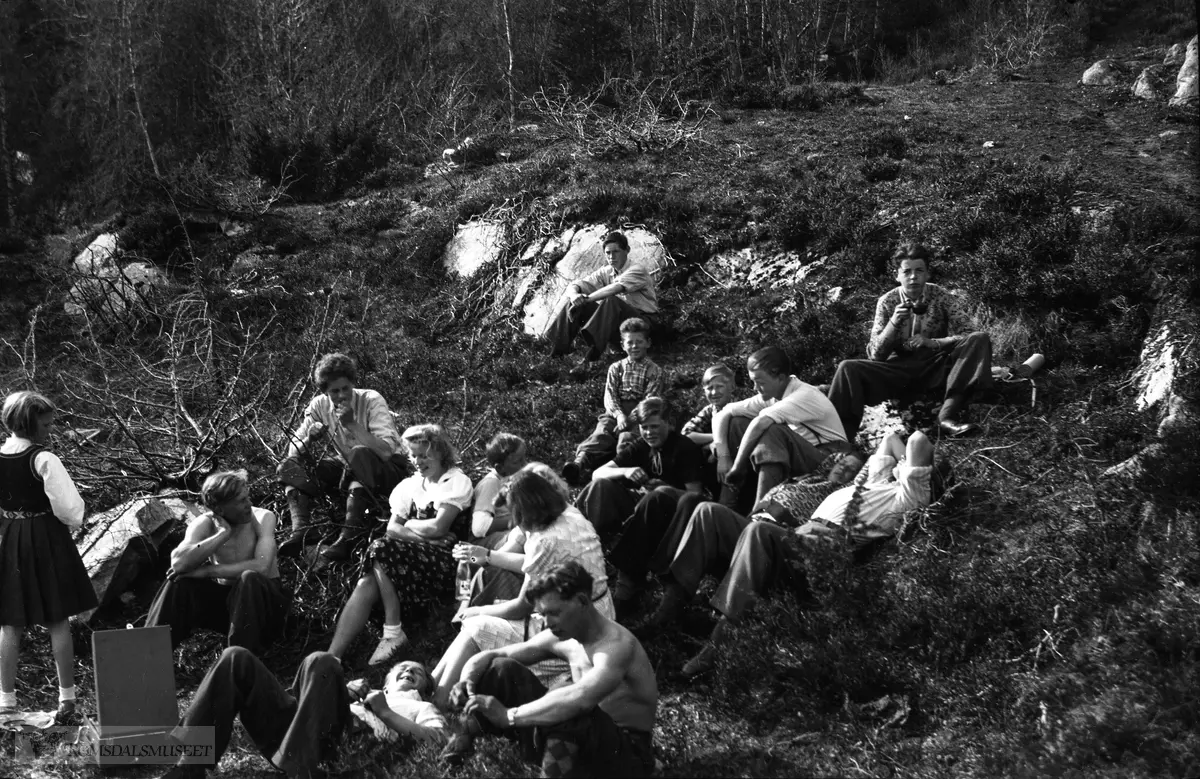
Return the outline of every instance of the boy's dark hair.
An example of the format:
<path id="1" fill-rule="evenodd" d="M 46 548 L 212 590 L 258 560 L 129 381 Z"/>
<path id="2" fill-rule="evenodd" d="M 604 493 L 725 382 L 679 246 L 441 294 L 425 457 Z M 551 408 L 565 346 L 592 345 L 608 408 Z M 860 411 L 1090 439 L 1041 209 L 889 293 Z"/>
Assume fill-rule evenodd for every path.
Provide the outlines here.
<path id="1" fill-rule="evenodd" d="M 506 502 L 522 530 L 531 531 L 543 530 L 555 521 L 567 508 L 567 501 L 551 482 L 532 470 L 523 469 L 514 475 L 508 485 Z"/>
<path id="2" fill-rule="evenodd" d="M 619 327 L 619 331 L 622 335 L 633 333 L 641 333 L 649 336 L 650 330 L 650 325 L 645 319 L 638 317 L 632 317 L 623 321 Z"/>
<path id="3" fill-rule="evenodd" d="M 791 361 L 787 354 L 782 348 L 775 346 L 769 346 L 756 351 L 747 360 L 749 371 L 762 370 L 773 376 L 789 375 L 791 371 Z"/>
<path id="4" fill-rule="evenodd" d="M 611 231 L 605 235 L 602 243 L 602 247 L 610 243 L 617 243 L 626 253 L 631 249 L 627 238 L 621 231 Z"/>
<path id="5" fill-rule="evenodd" d="M 932 251 L 926 246 L 918 242 L 909 241 L 901 243 L 893 253 L 891 258 L 893 269 L 898 269 L 904 260 L 923 260 L 927 270 L 931 269 L 933 256 Z"/>
<path id="6" fill-rule="evenodd" d="M 582 593 L 590 599 L 594 582 L 593 578 L 577 560 L 569 560 L 533 579 L 527 588 L 525 596 L 529 603 L 534 603 L 540 598 L 552 592 L 565 600 Z"/>
<path id="7" fill-rule="evenodd" d="M 347 355 L 340 353 L 332 353 L 322 356 L 314 370 L 314 381 L 319 391 L 324 392 L 332 382 L 340 378 L 347 378 L 352 384 L 357 385 L 357 367 L 355 361 Z"/>
<path id="8" fill-rule="evenodd" d="M 499 467 L 506 459 L 526 446 L 523 439 L 511 433 L 502 432 L 495 435 L 488 444 L 485 451 L 486 461 L 493 467 Z"/>
<path id="9" fill-rule="evenodd" d="M 644 420 L 654 416 L 659 416 L 669 423 L 670 421 L 670 407 L 666 400 L 660 397 L 655 396 L 651 396 L 638 403 L 631 415 L 631 419 L 635 424 L 639 424 Z"/>

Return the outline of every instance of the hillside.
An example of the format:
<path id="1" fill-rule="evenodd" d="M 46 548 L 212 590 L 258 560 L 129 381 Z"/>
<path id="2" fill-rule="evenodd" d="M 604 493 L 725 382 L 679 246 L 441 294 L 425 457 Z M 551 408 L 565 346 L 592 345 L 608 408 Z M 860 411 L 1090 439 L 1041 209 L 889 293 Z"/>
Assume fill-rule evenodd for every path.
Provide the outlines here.
<path id="1" fill-rule="evenodd" d="M 203 228 L 166 207 L 122 216 L 71 237 L 74 252 L 100 232 L 119 231 L 125 251 L 163 270 L 170 282 L 130 315 L 95 316 L 90 329 L 63 313 L 64 294 L 78 278 L 39 249 L 0 255 L 0 274 L 19 283 L 22 294 L 0 298 L 0 373 L 7 389 L 32 380 L 76 414 L 78 428 L 113 415 L 144 426 L 137 443 L 58 444 L 93 507 L 112 506 L 136 492 L 183 484 L 213 464 L 250 467 L 257 502 L 287 514 L 271 480 L 282 435 L 311 391 L 304 378 L 315 355 L 335 349 L 351 352 L 362 366 L 361 385 L 382 391 L 404 424 L 432 420 L 451 428 L 474 478 L 482 474 L 482 444 L 500 429 L 522 435 L 536 458 L 558 466 L 590 427 L 602 389 L 602 369 L 572 377 L 576 358 L 551 359 L 522 331 L 520 314 L 493 304 L 532 240 L 585 224 L 645 225 L 675 258 L 662 290 L 674 324 L 654 345 L 655 360 L 673 373 L 669 399 L 685 410 L 699 405 L 698 374 L 717 359 L 737 367 L 760 345 L 781 344 L 805 380 L 825 384 L 840 359 L 861 354 L 873 300 L 893 283 L 883 263 L 898 239 L 924 239 L 941 250 L 934 281 L 963 289 L 982 305 L 976 317 L 996 338 L 998 365 L 1043 352 L 1049 368 L 1035 405 L 1024 385 L 973 408 L 985 437 L 938 444 L 968 489 L 910 522 L 902 541 L 861 567 L 818 572 L 818 609 L 782 595 L 739 630 L 713 674 L 688 683 L 677 672 L 713 624 L 705 600 L 697 599 L 682 630 L 648 642 L 663 694 L 656 737 L 664 776 L 1200 776 L 1200 559 L 1195 426 L 1158 438 L 1161 409 L 1137 410 L 1129 375 L 1168 302 L 1193 316 L 1200 287 L 1196 118 L 1131 98 L 1128 87 L 1086 88 L 1075 84 L 1091 59 L 1055 62 L 1006 81 L 972 70 L 949 82 L 891 86 L 830 84 L 794 90 L 789 111 L 697 103 L 668 112 L 653 94 L 630 89 L 593 122 L 575 125 L 570 104 L 548 101 L 526 119 L 537 128 L 488 138 L 497 153 L 449 170 L 395 161 L 350 197 L 324 204 L 278 202 L 260 216 L 242 208 L 236 229 Z M 351 578 L 282 561 L 299 616 L 266 662 L 288 677 L 303 653 L 325 647 Z M 442 772 L 429 749 L 379 746 L 362 739 L 343 752 L 345 776 L 533 775 L 508 746 L 490 742 L 464 767 Z M 446 276 L 441 253 L 457 225 L 476 216 L 503 221 L 509 251 L 466 281 Z M 22 695 L 54 697 L 48 640 L 36 632 L 22 657 Z M 176 678 L 184 702 L 220 648 L 219 636 L 202 636 L 185 649 Z M 1168 452 L 1151 474 L 1132 481 L 1103 478 L 1103 471 L 1157 442 Z M 433 662 L 449 640 L 448 612 L 429 615 L 416 630 L 415 658 Z M 241 731 L 220 776 L 256 776 L 268 768 Z M 177 426 L 176 402 L 221 433 L 208 452 Z M 112 626 L 143 616 L 156 578 L 146 575 Z M 1196 365 L 1184 360 L 1172 391 L 1196 400 Z M 85 710 L 91 692 L 86 630 L 76 632 Z M 377 634 L 377 620 L 348 660 L 360 675 Z M 161 415 L 120 400 L 136 389 L 170 407 Z M 34 771 L 78 777 L 84 769 L 45 756 Z M 1117 59 L 1148 64 L 1163 58 L 1161 48 L 1112 52 Z M 162 366 L 176 366 L 182 382 L 155 385 Z M 929 421 L 919 406 L 905 416 L 914 427 Z"/>

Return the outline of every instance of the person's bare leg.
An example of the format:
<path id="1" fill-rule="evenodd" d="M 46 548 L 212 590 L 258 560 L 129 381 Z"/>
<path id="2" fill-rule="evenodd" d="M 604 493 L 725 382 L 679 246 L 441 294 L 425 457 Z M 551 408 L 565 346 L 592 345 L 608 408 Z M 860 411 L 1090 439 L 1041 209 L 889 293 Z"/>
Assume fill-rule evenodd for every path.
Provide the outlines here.
<path id="1" fill-rule="evenodd" d="M 915 467 L 932 466 L 934 459 L 934 445 L 925 434 L 918 431 L 913 433 L 908 440 L 905 453 L 909 466 Z"/>
<path id="2" fill-rule="evenodd" d="M 401 625 L 401 603 L 394 585 L 381 565 L 376 564 L 373 570 L 374 576 L 384 608 L 384 625 Z"/>
<path id="3" fill-rule="evenodd" d="M 380 596 L 378 585 L 372 574 L 359 579 L 355 589 L 347 601 L 338 620 L 334 636 L 328 651 L 340 660 L 366 624 L 372 608 Z"/>
<path id="4" fill-rule="evenodd" d="M 890 456 L 898 462 L 905 457 L 905 445 L 899 433 L 893 432 L 881 440 L 876 452 L 878 454 Z"/>
<path id="5" fill-rule="evenodd" d="M 23 627 L 5 625 L 0 627 L 0 692 L 15 694 L 15 682 L 22 635 L 24 631 Z"/>
<path id="6" fill-rule="evenodd" d="M 56 669 L 60 687 L 65 689 L 74 688 L 74 651 L 69 621 L 64 619 L 48 626 Z"/>
<path id="7" fill-rule="evenodd" d="M 468 660 L 480 651 L 479 647 L 467 631 L 463 629 L 457 636 L 438 662 L 431 675 L 436 687 L 434 702 L 439 708 L 447 708 L 450 691 L 460 678 L 462 670 Z"/>
<path id="8" fill-rule="evenodd" d="M 783 465 L 776 463 L 768 463 L 763 465 L 759 468 L 757 488 L 756 502 L 762 500 L 764 496 L 769 490 L 783 482 L 787 475 Z"/>

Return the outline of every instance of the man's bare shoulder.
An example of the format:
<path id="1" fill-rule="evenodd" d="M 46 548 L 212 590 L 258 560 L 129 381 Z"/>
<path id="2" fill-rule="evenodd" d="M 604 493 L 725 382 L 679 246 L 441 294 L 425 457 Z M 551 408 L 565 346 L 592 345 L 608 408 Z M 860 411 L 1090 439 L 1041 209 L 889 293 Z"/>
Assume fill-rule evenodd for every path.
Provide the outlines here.
<path id="1" fill-rule="evenodd" d="M 261 527 L 269 525 L 273 528 L 277 521 L 277 516 L 271 511 L 267 509 L 258 507 L 252 507 L 253 516 L 257 524 Z"/>

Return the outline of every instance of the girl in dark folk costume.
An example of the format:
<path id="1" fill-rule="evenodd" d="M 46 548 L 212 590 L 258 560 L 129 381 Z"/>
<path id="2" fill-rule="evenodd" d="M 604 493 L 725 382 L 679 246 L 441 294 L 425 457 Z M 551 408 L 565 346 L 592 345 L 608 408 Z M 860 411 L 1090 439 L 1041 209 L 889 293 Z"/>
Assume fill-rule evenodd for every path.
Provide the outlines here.
<path id="1" fill-rule="evenodd" d="M 5 398 L 0 419 L 10 434 L 0 448 L 0 713 L 17 709 L 15 682 L 22 634 L 27 625 L 45 625 L 49 632 L 60 687 L 56 723 L 65 724 L 75 717 L 74 654 L 68 617 L 95 608 L 99 604 L 70 532 L 82 526 L 85 504 L 59 458 L 44 447 L 49 443 L 57 409 L 49 399 L 35 392 L 19 391 Z"/>

